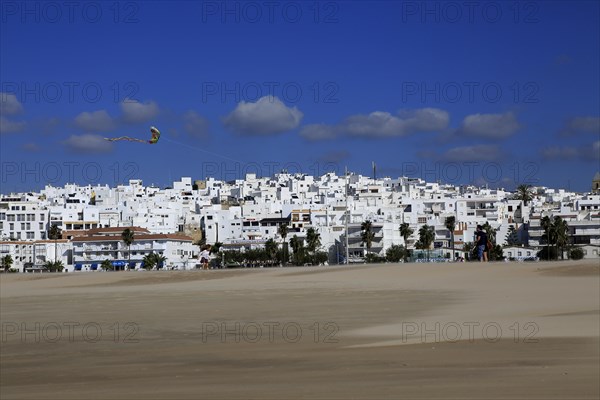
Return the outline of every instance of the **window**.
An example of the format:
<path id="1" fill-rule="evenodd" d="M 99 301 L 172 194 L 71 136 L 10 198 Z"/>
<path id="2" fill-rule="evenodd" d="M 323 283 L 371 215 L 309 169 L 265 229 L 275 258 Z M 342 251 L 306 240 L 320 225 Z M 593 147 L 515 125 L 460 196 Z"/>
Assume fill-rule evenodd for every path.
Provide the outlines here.
<path id="1" fill-rule="evenodd" d="M 27 232 L 27 234 L 26 238 L 29 239 L 34 239 L 34 232 Z"/>
<path id="2" fill-rule="evenodd" d="M 520 250 L 518 253 L 519 258 L 521 255 L 522 257 L 522 253 Z"/>
<path id="3" fill-rule="evenodd" d="M 25 221 L 25 215 L 23 214 L 18 214 L 17 217 L 17 221 Z"/>

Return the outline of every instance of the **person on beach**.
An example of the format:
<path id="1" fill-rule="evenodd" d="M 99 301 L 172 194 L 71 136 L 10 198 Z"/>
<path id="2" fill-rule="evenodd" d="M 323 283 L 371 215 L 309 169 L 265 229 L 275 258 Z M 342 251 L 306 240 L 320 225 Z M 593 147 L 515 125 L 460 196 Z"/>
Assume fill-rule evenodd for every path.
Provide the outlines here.
<path id="1" fill-rule="evenodd" d="M 476 242 L 478 255 L 480 262 L 488 262 L 487 248 L 487 244 L 488 240 L 487 233 L 483 229 L 482 225 L 477 225 L 476 236 Z"/>
<path id="2" fill-rule="evenodd" d="M 210 253 L 210 245 L 205 245 L 207 246 L 204 246 L 199 256 L 202 269 L 205 270 L 209 269 Z"/>

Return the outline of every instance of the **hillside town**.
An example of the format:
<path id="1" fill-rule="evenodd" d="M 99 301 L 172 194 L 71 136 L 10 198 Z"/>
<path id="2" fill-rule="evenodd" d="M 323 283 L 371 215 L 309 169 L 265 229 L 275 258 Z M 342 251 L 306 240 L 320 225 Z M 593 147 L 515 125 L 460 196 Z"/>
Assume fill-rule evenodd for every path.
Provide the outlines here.
<path id="1" fill-rule="evenodd" d="M 139 270 L 148 269 L 150 256 L 155 256 L 153 268 L 188 270 L 198 268 L 198 256 L 204 244 L 216 246 L 225 265 L 225 254 L 249 254 L 253 251 L 266 249 L 274 260 L 249 264 L 239 262 L 234 266 L 304 265 L 316 263 L 294 257 L 306 245 L 310 252 L 322 254 L 317 263 L 323 265 L 389 261 L 391 254 L 402 254 L 392 261 L 415 262 L 450 262 L 471 260 L 476 226 L 483 225 L 494 244 L 494 260 L 519 261 L 577 258 L 600 259 L 600 172 L 592 178 L 590 192 L 582 193 L 522 185 L 515 192 L 472 186 L 461 186 L 427 182 L 417 178 L 373 178 L 350 173 L 340 176 L 330 172 L 319 177 L 283 171 L 271 177 L 261 177 L 251 174 L 235 181 L 200 180 L 184 177 L 165 188 L 146 186 L 137 178 L 117 187 L 68 184 L 63 187 L 47 186 L 39 192 L 2 194 L 0 198 L 0 254 L 3 270 L 15 272 L 43 271 L 56 264 L 65 272 L 117 269 Z M 555 225 L 561 227 L 560 231 L 551 231 Z"/>

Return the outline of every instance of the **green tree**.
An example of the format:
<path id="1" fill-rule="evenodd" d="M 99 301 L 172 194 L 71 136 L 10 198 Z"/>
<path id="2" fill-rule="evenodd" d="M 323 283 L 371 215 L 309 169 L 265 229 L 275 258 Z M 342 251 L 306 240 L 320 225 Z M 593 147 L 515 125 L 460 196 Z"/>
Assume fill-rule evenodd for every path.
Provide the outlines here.
<path id="1" fill-rule="evenodd" d="M 284 223 L 283 223 L 279 225 L 278 230 L 278 234 L 281 236 L 282 240 L 282 255 L 283 253 L 282 262 L 282 266 L 286 266 L 285 265 L 287 261 L 287 250 L 285 245 L 286 239 L 288 232 L 288 225 Z"/>
<path id="2" fill-rule="evenodd" d="M 430 259 L 430 249 L 432 244 L 435 239 L 435 228 L 426 224 L 419 229 L 419 238 L 418 247 L 427 251 L 427 258 Z"/>
<path id="3" fill-rule="evenodd" d="M 270 264 L 273 264 L 276 259 L 277 253 L 277 243 L 271 238 L 266 241 L 265 246 L 265 250 L 266 256 Z"/>
<path id="4" fill-rule="evenodd" d="M 316 251 L 321 245 L 320 235 L 313 227 L 309 227 L 311 228 L 308 228 L 306 234 L 307 246 L 307 250 L 313 255 Z"/>
<path id="5" fill-rule="evenodd" d="M 547 216 L 544 216 L 540 221 L 540 225 L 545 233 L 541 237 L 543 242 L 544 240 L 546 244 L 546 252 L 542 255 L 545 255 L 548 261 L 550 256 L 550 252 L 549 248 L 553 238 L 552 236 L 552 232 L 551 227 L 552 227 L 552 223 L 551 219 Z"/>
<path id="6" fill-rule="evenodd" d="M 107 259 L 103 260 L 105 261 L 102 261 L 101 265 L 100 265 L 102 269 L 106 271 L 110 271 L 114 270 L 114 267 L 111 261 Z"/>
<path id="7" fill-rule="evenodd" d="M 361 225 L 361 239 L 362 243 L 366 245 L 367 251 L 367 256 L 370 252 L 370 250 L 372 246 L 372 243 L 375 237 L 375 233 L 373 231 L 372 221 L 368 220 L 364 221 Z"/>
<path id="8" fill-rule="evenodd" d="M 45 264 L 46 269 L 51 272 L 62 272 L 64 268 L 64 266 L 61 260 L 57 260 L 59 261 L 47 261 Z"/>
<path id="9" fill-rule="evenodd" d="M 524 205 L 527 205 L 533 198 L 534 194 L 531 185 L 522 184 L 517 187 L 517 190 L 514 197 L 515 199 L 523 201 Z"/>
<path id="10" fill-rule="evenodd" d="M 213 246 L 212 244 L 210 251 L 210 254 L 218 254 L 220 251 L 223 245 L 223 243 L 219 242 L 215 242 Z"/>
<path id="11" fill-rule="evenodd" d="M 294 264 L 299 266 L 304 264 L 305 255 L 306 249 L 304 248 L 304 244 L 303 240 L 294 235 L 290 240 L 290 247 L 292 247 L 293 253 Z"/>
<path id="12" fill-rule="evenodd" d="M 580 248 L 573 248 L 570 252 L 570 258 L 574 260 L 580 260 L 584 258 L 584 253 L 582 249 Z"/>
<path id="13" fill-rule="evenodd" d="M 488 239 L 494 246 L 496 243 L 496 233 L 499 229 L 495 229 L 486 221 L 482 226 L 483 229 L 486 233 Z"/>
<path id="14" fill-rule="evenodd" d="M 123 242 L 124 242 L 128 249 L 128 268 L 131 264 L 130 257 L 131 253 L 130 248 L 131 244 L 133 243 L 135 239 L 134 235 L 134 231 L 128 228 L 126 228 L 121 234 Z"/>
<path id="15" fill-rule="evenodd" d="M 491 261 L 500 261 L 504 259 L 503 250 L 501 245 L 495 244 L 490 251 L 489 249 L 488 252 L 488 260 Z"/>
<path id="16" fill-rule="evenodd" d="M 55 257 L 54 262 L 58 261 L 57 260 L 58 253 L 57 248 L 57 240 L 61 238 L 62 236 L 62 232 L 60 228 L 55 224 L 52 224 L 49 230 L 48 235 L 49 239 L 54 240 L 55 245 L 55 249 L 54 253 Z"/>
<path id="17" fill-rule="evenodd" d="M 404 222 L 400 225 L 400 233 L 404 240 L 404 245 L 406 249 L 405 256 L 405 260 L 406 262 L 409 255 L 408 244 L 408 239 L 414 232 L 413 230 L 408 223 Z"/>
<path id="18" fill-rule="evenodd" d="M 406 251 L 404 246 L 400 245 L 391 245 L 386 251 L 386 260 L 390 262 L 398 262 L 404 258 L 406 257 Z"/>
<path id="19" fill-rule="evenodd" d="M 1 259 L 3 270 L 6 272 L 11 268 L 13 263 L 13 259 L 11 255 L 10 254 L 5 256 Z"/>
<path id="20" fill-rule="evenodd" d="M 157 269 L 161 269 L 166 261 L 166 257 L 158 253 L 152 252 L 144 256 L 143 260 L 144 264 L 144 268 L 147 270 L 153 269 L 156 265 Z"/>
<path id="21" fill-rule="evenodd" d="M 518 245 L 519 243 L 518 233 L 514 225 L 510 225 L 506 236 L 505 239 L 507 246 L 511 246 Z"/>
<path id="22" fill-rule="evenodd" d="M 329 256 L 327 252 L 322 251 L 318 251 L 312 255 L 312 264 L 315 265 L 321 265 L 325 263 L 329 260 Z"/>
<path id="23" fill-rule="evenodd" d="M 554 238 L 554 243 L 560 253 L 562 261 L 564 259 L 564 251 L 565 247 L 569 244 L 569 230 L 568 223 L 563 219 L 559 216 L 555 216 L 551 226 L 551 230 L 553 231 L 552 237 Z"/>
<path id="24" fill-rule="evenodd" d="M 454 259 L 454 233 L 456 226 L 456 219 L 454 216 L 450 216 L 445 218 L 445 228 L 449 230 L 451 237 L 451 244 L 450 249 L 451 247 L 452 251 L 451 259 Z"/>

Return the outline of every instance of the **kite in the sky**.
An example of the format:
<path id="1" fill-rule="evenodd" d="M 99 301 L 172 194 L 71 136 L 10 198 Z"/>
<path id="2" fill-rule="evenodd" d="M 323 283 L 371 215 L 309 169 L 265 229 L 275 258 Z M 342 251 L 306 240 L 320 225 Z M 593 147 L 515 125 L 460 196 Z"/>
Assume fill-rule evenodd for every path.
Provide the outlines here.
<path id="1" fill-rule="evenodd" d="M 143 143 L 156 144 L 158 141 L 160 137 L 160 132 L 156 127 L 152 127 L 151 126 L 150 131 L 152 135 L 151 139 L 146 141 L 141 139 L 133 138 L 126 136 L 119 137 L 115 138 L 104 138 L 105 140 L 112 141 L 119 141 L 123 140 L 132 141 Z"/>

